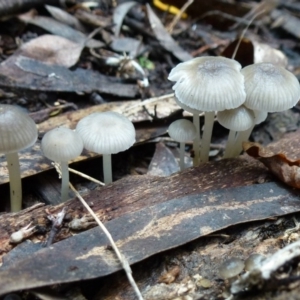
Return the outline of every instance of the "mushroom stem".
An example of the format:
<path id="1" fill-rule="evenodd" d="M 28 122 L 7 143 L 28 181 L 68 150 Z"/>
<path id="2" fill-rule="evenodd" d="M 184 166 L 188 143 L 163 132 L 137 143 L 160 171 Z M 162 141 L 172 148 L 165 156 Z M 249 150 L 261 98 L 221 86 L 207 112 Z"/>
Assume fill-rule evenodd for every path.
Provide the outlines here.
<path id="1" fill-rule="evenodd" d="M 239 155 L 243 149 L 242 147 L 242 143 L 245 141 L 248 141 L 251 134 L 255 125 L 255 124 L 248 129 L 244 131 L 240 132 L 238 132 L 236 139 L 236 147 L 234 151 L 233 156 L 234 157 Z"/>
<path id="2" fill-rule="evenodd" d="M 22 188 L 20 172 L 20 168 L 18 154 L 17 152 L 11 152 L 13 153 L 8 153 L 6 154 L 7 166 L 9 172 L 10 190 L 10 195 L 11 211 L 14 212 L 20 211 L 22 207 Z"/>
<path id="3" fill-rule="evenodd" d="M 234 130 L 230 130 L 228 137 L 228 138 L 225 150 L 224 157 L 225 158 L 230 158 L 234 156 L 235 147 L 236 143 L 236 138 L 237 132 Z"/>
<path id="4" fill-rule="evenodd" d="M 60 162 L 61 172 L 61 181 L 62 179 L 61 186 L 61 201 L 64 202 L 68 200 L 69 196 L 69 175 L 68 166 L 68 162 Z"/>
<path id="5" fill-rule="evenodd" d="M 103 169 L 104 183 L 107 184 L 112 183 L 112 171 L 111 158 L 111 154 L 103 154 Z"/>
<path id="6" fill-rule="evenodd" d="M 205 112 L 205 118 L 204 129 L 202 137 L 202 143 L 201 148 L 200 159 L 201 163 L 207 162 L 209 159 L 209 152 L 212 134 L 213 127 L 214 121 L 215 112 L 214 111 L 212 112 Z"/>
<path id="7" fill-rule="evenodd" d="M 185 144 L 184 142 L 180 142 L 180 163 L 179 161 L 180 169 L 181 171 L 185 169 L 185 164 L 184 160 L 185 152 Z"/>
<path id="8" fill-rule="evenodd" d="M 197 113 L 193 113 L 193 123 L 196 128 L 196 136 L 194 140 L 193 141 L 193 147 L 194 153 L 193 162 L 193 166 L 196 167 L 199 165 L 200 161 L 200 121 L 199 114 Z"/>

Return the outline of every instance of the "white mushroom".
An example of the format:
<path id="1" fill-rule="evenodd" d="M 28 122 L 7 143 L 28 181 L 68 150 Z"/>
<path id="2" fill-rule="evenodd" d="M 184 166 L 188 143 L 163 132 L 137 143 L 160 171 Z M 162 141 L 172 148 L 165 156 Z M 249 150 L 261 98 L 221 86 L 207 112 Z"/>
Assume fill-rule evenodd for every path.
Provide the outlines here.
<path id="1" fill-rule="evenodd" d="M 6 154 L 7 166 L 9 172 L 10 190 L 10 195 L 11 211 L 15 212 L 21 210 L 22 204 L 22 189 L 20 169 L 18 154 L 19 151 L 30 147 L 37 141 L 37 127 L 34 121 L 25 113 L 18 108 L 11 105 L 0 105 L 0 153 Z"/>
<path id="2" fill-rule="evenodd" d="M 236 144 L 236 136 L 237 132 L 243 132 L 253 127 L 255 117 L 253 111 L 247 108 L 242 105 L 242 106 L 234 109 L 221 111 L 217 113 L 217 118 L 220 124 L 226 128 L 230 130 L 226 147 L 224 155 L 224 158 L 234 157 L 233 156 L 236 150 L 235 148 Z"/>
<path id="3" fill-rule="evenodd" d="M 89 115 L 80 120 L 77 125 L 76 130 L 82 138 L 86 149 L 103 155 L 103 166 L 104 180 L 105 184 L 112 183 L 111 154 L 115 154 L 128 149 L 135 143 L 135 130 L 131 121 L 121 114 L 114 112 L 96 112 Z"/>
<path id="4" fill-rule="evenodd" d="M 194 153 L 193 164 L 194 167 L 198 166 L 200 161 L 200 145 L 201 141 L 200 130 L 200 120 L 199 115 L 201 112 L 201 111 L 194 109 L 193 109 L 186 105 L 182 103 L 178 100 L 176 96 L 175 97 L 175 102 L 184 110 L 192 114 L 193 114 L 193 123 L 195 127 L 196 131 L 196 135 L 193 141 L 193 149 Z"/>
<path id="5" fill-rule="evenodd" d="M 181 120 L 177 120 L 172 123 L 171 124 L 168 129 L 168 132 L 171 138 L 180 143 L 180 169 L 183 170 L 185 166 L 184 162 L 185 144 L 188 141 L 192 141 L 195 137 L 197 133 L 194 124 L 188 120 L 184 119 L 179 119 Z"/>
<path id="6" fill-rule="evenodd" d="M 80 155 L 83 149 L 83 142 L 79 134 L 71 129 L 62 127 L 58 127 L 47 132 L 44 136 L 41 143 L 41 147 L 44 154 L 47 158 L 59 163 L 61 168 L 61 176 L 62 180 L 61 191 L 61 201 L 63 202 L 68 199 L 69 185 L 69 180 L 68 161 L 73 159 Z"/>

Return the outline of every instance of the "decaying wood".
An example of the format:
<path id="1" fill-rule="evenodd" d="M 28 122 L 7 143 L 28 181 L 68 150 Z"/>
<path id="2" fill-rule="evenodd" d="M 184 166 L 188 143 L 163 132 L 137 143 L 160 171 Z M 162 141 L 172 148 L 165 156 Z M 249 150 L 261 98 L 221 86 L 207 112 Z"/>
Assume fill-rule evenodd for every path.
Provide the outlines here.
<path id="1" fill-rule="evenodd" d="M 267 177 L 269 172 L 260 164 L 254 160 L 250 160 L 243 158 L 237 159 L 225 160 L 204 164 L 197 168 L 191 168 L 166 178 L 147 176 L 130 176 L 116 182 L 105 187 L 92 191 L 84 197 L 87 202 L 102 221 L 107 221 L 121 216 L 127 213 L 137 211 L 145 207 L 164 202 L 173 199 L 205 192 L 212 190 L 226 188 L 249 185 L 256 183 Z M 44 240 L 46 237 L 43 232 L 49 230 L 49 222 L 47 218 L 46 208 L 52 213 L 58 213 L 64 205 L 68 206 L 66 223 L 76 217 L 84 216 L 86 212 L 78 200 L 74 199 L 65 203 L 54 206 L 46 206 L 22 211 L 18 213 L 8 213 L 0 216 L 0 257 L 13 248 L 9 243 L 9 235 L 32 222 L 32 225 L 37 225 L 37 234 L 32 239 Z M 56 240 L 60 240 L 70 237 L 71 233 L 67 227 L 62 229 Z"/>
<path id="2" fill-rule="evenodd" d="M 295 212 L 300 210 L 299 192 L 294 192 L 275 182 L 269 182 L 257 186 L 253 185 L 233 188 L 218 189 L 198 194 L 189 195 L 149 206 L 134 212 L 127 213 L 110 221 L 106 222 L 106 227 L 114 239 L 119 249 L 131 264 L 141 261 L 150 256 L 187 243 L 198 238 L 235 224 L 259 220 Z M 119 262 L 109 248 L 107 238 L 99 228 L 94 228 L 55 244 L 48 248 L 36 249 L 25 255 L 21 252 L 18 257 L 9 255 L 10 260 L 7 265 L 6 258 L 2 270 L 0 268 L 1 284 L 0 294 L 19 290 L 64 283 L 86 279 L 91 279 L 108 275 L 122 268 Z"/>

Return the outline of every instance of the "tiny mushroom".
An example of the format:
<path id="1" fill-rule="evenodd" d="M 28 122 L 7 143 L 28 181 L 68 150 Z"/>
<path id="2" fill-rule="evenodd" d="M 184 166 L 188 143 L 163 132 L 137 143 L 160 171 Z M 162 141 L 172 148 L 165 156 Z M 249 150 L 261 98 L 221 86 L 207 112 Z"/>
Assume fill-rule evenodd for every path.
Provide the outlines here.
<path id="1" fill-rule="evenodd" d="M 90 114 L 79 121 L 77 125 L 76 130 L 82 138 L 84 143 L 84 147 L 88 150 L 103 155 L 103 165 L 104 181 L 106 185 L 112 182 L 112 177 L 111 154 L 115 154 L 128 149 L 135 143 L 135 129 L 131 121 L 126 117 L 116 112 L 98 112 Z"/>
<path id="2" fill-rule="evenodd" d="M 9 172 L 10 190 L 10 195 L 11 211 L 15 212 L 21 210 L 22 204 L 22 189 L 18 151 L 28 148 L 36 142 L 38 133 L 36 124 L 29 116 L 20 109 L 11 105 L 0 104 L 0 153 L 6 154 L 7 166 Z"/>
<path id="3" fill-rule="evenodd" d="M 208 162 L 209 151 L 214 121 L 215 111 L 221 111 L 227 109 L 232 109 L 242 105 L 245 100 L 246 96 L 244 88 L 244 78 L 241 73 L 241 65 L 236 61 L 228 58 L 220 57 L 208 57 L 199 57 L 183 63 L 181 63 L 171 70 L 168 79 L 176 82 L 173 89 L 178 100 L 184 104 L 194 109 L 205 112 L 205 120 L 200 157 L 201 162 Z"/>
<path id="4" fill-rule="evenodd" d="M 231 258 L 229 259 L 223 263 L 221 265 L 219 268 L 219 275 L 222 279 L 226 280 L 227 279 L 230 281 L 235 279 L 235 277 L 239 275 L 244 269 L 245 265 L 243 261 L 241 259 L 237 258 Z"/>
<path id="5" fill-rule="evenodd" d="M 41 146 L 43 153 L 47 158 L 59 163 L 61 168 L 61 176 L 62 180 L 61 189 L 61 201 L 63 202 L 68 199 L 69 185 L 69 180 L 68 161 L 73 159 L 80 155 L 83 149 L 83 142 L 80 136 L 77 132 L 70 129 L 62 127 L 58 127 L 51 130 L 46 133 L 42 139 Z"/>
<path id="6" fill-rule="evenodd" d="M 252 110 L 254 114 L 254 123 L 249 129 L 237 133 L 235 150 L 233 154 L 233 157 L 238 156 L 242 150 L 242 144 L 244 141 L 248 141 L 249 138 L 254 128 L 254 126 L 259 124 L 263 122 L 267 119 L 268 113 L 264 111 L 262 111 Z"/>
<path id="7" fill-rule="evenodd" d="M 236 136 L 237 132 L 241 132 L 245 131 L 253 126 L 255 117 L 253 111 L 249 109 L 242 105 L 240 107 L 228 110 L 221 111 L 217 113 L 217 118 L 220 124 L 226 128 L 230 130 L 225 150 L 224 157 L 225 158 L 233 157 L 236 150 L 235 147 L 237 146 L 236 141 Z"/>
<path id="8" fill-rule="evenodd" d="M 180 143 L 180 169 L 183 170 L 185 166 L 184 162 L 185 144 L 187 141 L 191 141 L 195 138 L 197 133 L 194 124 L 188 120 L 184 119 L 179 119 L 181 120 L 177 120 L 172 123 L 171 124 L 168 129 L 168 132 L 171 138 Z"/>
<path id="9" fill-rule="evenodd" d="M 201 141 L 200 130 L 200 120 L 199 115 L 201 112 L 201 111 L 194 109 L 193 109 L 179 101 L 175 95 L 175 102 L 184 110 L 192 114 L 193 116 L 193 123 L 195 127 L 196 131 L 196 135 L 193 141 L 193 149 L 194 153 L 193 162 L 193 166 L 195 167 L 199 165 L 200 155 L 200 145 Z"/>
<path id="10" fill-rule="evenodd" d="M 264 256 L 260 254 L 255 253 L 253 254 L 252 254 L 246 259 L 245 264 L 245 270 L 248 271 L 252 271 L 253 269 L 260 268 L 263 261 L 266 259 L 265 256 Z"/>

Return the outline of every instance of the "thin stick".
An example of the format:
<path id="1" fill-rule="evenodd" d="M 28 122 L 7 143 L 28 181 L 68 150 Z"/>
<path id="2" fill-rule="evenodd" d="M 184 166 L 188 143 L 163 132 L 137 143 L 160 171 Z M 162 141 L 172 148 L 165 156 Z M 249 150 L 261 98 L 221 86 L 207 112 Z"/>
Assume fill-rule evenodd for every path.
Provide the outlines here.
<path id="1" fill-rule="evenodd" d="M 70 182 L 69 181 L 69 185 L 71 189 L 76 195 L 77 197 L 95 220 L 104 233 L 107 237 L 111 244 L 111 245 L 120 261 L 123 268 L 131 285 L 135 292 L 139 300 L 143 300 L 142 294 L 141 293 L 132 275 L 132 271 L 129 264 L 127 260 L 121 253 L 117 247 L 111 235 L 108 231 L 104 225 L 89 206 Z"/>
<path id="2" fill-rule="evenodd" d="M 195 0 L 190 0 L 186 2 L 182 7 L 178 13 L 177 13 L 168 27 L 167 30 L 170 34 L 172 33 L 174 28 L 183 14 L 187 9 L 194 1 Z"/>
<path id="3" fill-rule="evenodd" d="M 139 110 L 141 106 L 142 107 L 152 103 L 159 102 L 159 101 L 173 97 L 174 97 L 174 93 L 170 93 L 172 94 L 162 95 L 164 96 L 150 98 L 143 101 L 142 100 L 138 103 L 133 105 L 128 108 L 121 111 L 120 113 L 121 113 L 128 117 L 129 115 L 133 114 Z"/>
<path id="4" fill-rule="evenodd" d="M 103 186 L 105 185 L 104 183 L 94 178 L 83 173 L 71 168 L 69 168 L 69 172 L 71 172 L 80 176 L 91 181 Z"/>
<path id="5" fill-rule="evenodd" d="M 249 21 L 247 25 L 243 31 L 239 39 L 232 56 L 232 59 L 234 59 L 236 55 L 243 38 L 245 35 L 250 25 L 251 25 L 255 18 L 257 18 L 257 17 L 265 12 L 263 9 L 262 11 L 255 14 Z"/>

